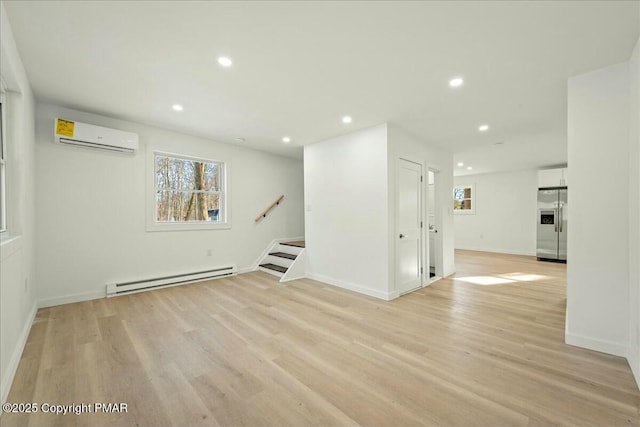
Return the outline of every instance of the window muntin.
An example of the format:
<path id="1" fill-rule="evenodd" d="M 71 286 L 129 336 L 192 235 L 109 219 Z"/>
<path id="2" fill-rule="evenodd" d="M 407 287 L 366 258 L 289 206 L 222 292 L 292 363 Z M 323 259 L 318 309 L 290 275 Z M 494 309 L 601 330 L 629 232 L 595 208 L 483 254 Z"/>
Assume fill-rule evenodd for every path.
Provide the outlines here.
<path id="1" fill-rule="evenodd" d="M 161 224 L 226 223 L 225 188 L 225 164 L 222 162 L 163 153 L 154 153 L 155 189 L 155 222 Z"/>

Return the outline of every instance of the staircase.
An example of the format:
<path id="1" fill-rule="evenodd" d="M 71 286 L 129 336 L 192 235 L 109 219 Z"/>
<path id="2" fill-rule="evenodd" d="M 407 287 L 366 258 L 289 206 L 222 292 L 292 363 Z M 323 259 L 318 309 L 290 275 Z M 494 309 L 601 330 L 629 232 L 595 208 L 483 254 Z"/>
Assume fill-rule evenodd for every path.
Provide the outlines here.
<path id="1" fill-rule="evenodd" d="M 275 276 L 280 277 L 280 282 L 283 282 L 300 278 L 305 277 L 306 273 L 305 258 L 305 241 L 297 241 L 295 242 L 277 243 L 273 245 L 266 256 L 260 261 L 258 269 Z"/>

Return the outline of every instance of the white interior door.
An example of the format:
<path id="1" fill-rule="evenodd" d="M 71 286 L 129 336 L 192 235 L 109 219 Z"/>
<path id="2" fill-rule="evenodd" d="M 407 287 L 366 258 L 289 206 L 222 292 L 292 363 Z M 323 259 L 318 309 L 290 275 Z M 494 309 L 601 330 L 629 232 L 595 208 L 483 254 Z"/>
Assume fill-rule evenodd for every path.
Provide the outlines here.
<path id="1" fill-rule="evenodd" d="M 422 172 L 422 165 L 399 158 L 396 190 L 397 198 L 396 269 L 396 281 L 399 293 L 406 293 L 422 286 L 422 249 L 422 186 L 421 182 Z"/>

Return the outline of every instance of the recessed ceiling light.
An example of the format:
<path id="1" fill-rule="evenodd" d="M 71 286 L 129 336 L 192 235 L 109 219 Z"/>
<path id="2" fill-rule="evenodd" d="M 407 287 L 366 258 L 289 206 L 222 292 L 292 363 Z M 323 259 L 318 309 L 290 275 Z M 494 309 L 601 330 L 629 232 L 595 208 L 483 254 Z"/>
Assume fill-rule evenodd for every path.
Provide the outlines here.
<path id="1" fill-rule="evenodd" d="M 218 62 L 221 66 L 226 67 L 230 67 L 233 63 L 231 59 L 227 57 L 221 56 L 222 57 L 218 57 Z"/>
<path id="2" fill-rule="evenodd" d="M 458 162 L 457 165 L 459 167 L 463 167 L 464 165 L 464 163 L 462 162 Z"/>
<path id="3" fill-rule="evenodd" d="M 469 166 L 465 169 L 470 170 L 474 169 L 470 166 Z"/>
<path id="4" fill-rule="evenodd" d="M 342 122 L 346 124 L 352 123 L 352 118 L 349 116 L 343 116 L 342 118 Z"/>
<path id="5" fill-rule="evenodd" d="M 282 141 L 285 143 L 290 143 L 291 141 L 290 137 L 286 136 L 282 138 Z"/>
<path id="6" fill-rule="evenodd" d="M 241 143 L 245 142 L 245 138 L 238 137 L 240 138 L 235 138 L 235 141 Z"/>
<path id="7" fill-rule="evenodd" d="M 454 77 L 456 78 L 452 78 L 449 82 L 450 87 L 458 87 L 462 86 L 464 82 L 463 78 L 459 77 Z"/>
<path id="8" fill-rule="evenodd" d="M 489 130 L 489 125 L 485 124 L 483 124 L 479 126 L 478 129 L 480 132 L 484 132 Z"/>
<path id="9" fill-rule="evenodd" d="M 174 104 L 172 107 L 173 110 L 176 111 L 183 111 L 183 106 L 178 104 Z"/>

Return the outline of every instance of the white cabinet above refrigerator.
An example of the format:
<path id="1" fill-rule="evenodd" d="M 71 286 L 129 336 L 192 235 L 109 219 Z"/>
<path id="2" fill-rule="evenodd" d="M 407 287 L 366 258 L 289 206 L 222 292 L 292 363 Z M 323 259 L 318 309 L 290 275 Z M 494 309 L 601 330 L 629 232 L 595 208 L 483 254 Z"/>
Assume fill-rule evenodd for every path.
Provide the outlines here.
<path id="1" fill-rule="evenodd" d="M 558 168 L 554 169 L 538 170 L 538 188 L 568 187 L 568 168 Z"/>

